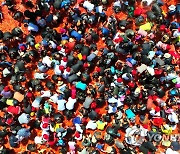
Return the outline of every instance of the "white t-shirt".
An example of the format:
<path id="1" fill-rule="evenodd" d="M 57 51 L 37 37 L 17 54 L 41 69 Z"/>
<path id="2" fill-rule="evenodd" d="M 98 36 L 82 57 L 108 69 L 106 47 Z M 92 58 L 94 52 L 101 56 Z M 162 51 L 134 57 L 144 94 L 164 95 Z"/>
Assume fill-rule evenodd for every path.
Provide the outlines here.
<path id="1" fill-rule="evenodd" d="M 3 77 L 7 77 L 7 75 L 11 73 L 6 67 L 3 71 Z"/>
<path id="2" fill-rule="evenodd" d="M 60 65 L 64 66 L 65 68 L 67 64 L 68 63 L 62 60 L 61 61 Z"/>
<path id="3" fill-rule="evenodd" d="M 34 139 L 35 144 L 43 144 L 43 140 L 42 137 L 38 136 L 37 135 Z"/>
<path id="4" fill-rule="evenodd" d="M 173 122 L 178 123 L 179 122 L 178 117 L 173 111 L 172 113 L 168 115 L 168 118 L 170 122 Z"/>
<path id="5" fill-rule="evenodd" d="M 28 124 L 30 120 L 29 116 L 28 118 L 29 115 L 25 113 L 22 113 L 18 118 L 19 123 L 22 124 Z"/>
<path id="6" fill-rule="evenodd" d="M 72 141 L 69 141 L 68 143 L 70 150 L 74 151 L 75 149 L 75 145 L 76 143 Z"/>
<path id="7" fill-rule="evenodd" d="M 62 76 L 64 79 L 67 79 L 70 73 L 71 72 L 67 72 L 65 69 Z"/>
<path id="8" fill-rule="evenodd" d="M 39 108 L 40 104 L 40 101 L 43 99 L 40 97 L 36 97 L 32 104 L 32 107 L 37 108 Z"/>
<path id="9" fill-rule="evenodd" d="M 179 30 L 176 30 L 175 32 L 174 30 L 173 37 L 179 37 L 180 35 L 180 34 Z"/>
<path id="10" fill-rule="evenodd" d="M 66 104 L 66 107 L 68 110 L 72 110 L 74 108 L 74 104 L 75 104 L 77 100 L 70 97 L 69 96 L 68 101 Z"/>
<path id="11" fill-rule="evenodd" d="M 51 91 L 47 90 L 49 91 L 41 91 L 41 97 L 51 97 Z"/>
<path id="12" fill-rule="evenodd" d="M 115 1 L 117 2 L 114 2 L 113 6 L 115 7 L 116 6 L 121 7 L 121 5 L 120 1 Z"/>
<path id="13" fill-rule="evenodd" d="M 137 67 L 137 71 L 141 74 L 143 72 L 147 69 L 147 65 L 143 64 L 141 66 Z"/>
<path id="14" fill-rule="evenodd" d="M 83 133 L 83 131 L 80 125 L 81 124 L 75 124 L 76 130 L 77 131 L 81 133 Z"/>
<path id="15" fill-rule="evenodd" d="M 86 126 L 86 130 L 87 129 L 95 130 L 97 127 L 97 125 L 95 121 L 90 120 L 87 124 Z"/>
<path id="16" fill-rule="evenodd" d="M 57 103 L 58 99 L 58 94 L 57 93 L 50 97 L 50 99 L 51 99 L 53 103 Z"/>
<path id="17" fill-rule="evenodd" d="M 42 63 L 48 65 L 46 66 L 51 67 L 52 60 L 51 60 L 49 56 L 45 56 L 42 60 Z"/>
<path id="18" fill-rule="evenodd" d="M 34 76 L 35 79 L 45 79 L 49 76 L 44 76 L 47 74 L 43 73 L 35 73 Z"/>
<path id="19" fill-rule="evenodd" d="M 61 48 L 61 50 L 57 52 L 64 56 L 66 56 L 66 53 L 64 48 Z"/>
<path id="20" fill-rule="evenodd" d="M 60 65 L 55 65 L 54 72 L 56 75 L 61 75 L 62 73 L 60 69 L 59 68 Z"/>
<path id="21" fill-rule="evenodd" d="M 153 108 L 150 112 L 150 113 L 152 116 L 156 116 L 160 117 L 160 112 L 156 112 Z"/>
<path id="22" fill-rule="evenodd" d="M 108 101 L 110 103 L 117 103 L 118 101 L 119 100 L 113 97 L 111 98 L 109 98 Z"/>
<path id="23" fill-rule="evenodd" d="M 87 12 L 92 12 L 94 8 L 94 4 L 90 3 L 89 1 L 85 1 L 83 4 L 83 7 L 87 9 L 89 11 Z"/>
<path id="24" fill-rule="evenodd" d="M 151 74 L 149 75 L 154 76 L 155 72 L 154 73 L 154 68 L 148 66 L 147 69 L 147 71 Z"/>
<path id="25" fill-rule="evenodd" d="M 49 41 L 49 42 L 51 45 L 54 50 L 57 46 L 53 41 L 52 41 Z"/>
<path id="26" fill-rule="evenodd" d="M 57 102 L 58 106 L 58 110 L 61 111 L 65 110 L 65 106 L 66 100 L 62 99 L 63 100 L 58 100 Z"/>
<path id="27" fill-rule="evenodd" d="M 180 154 L 176 151 L 174 151 L 170 148 L 168 148 L 165 153 L 166 154 Z"/>

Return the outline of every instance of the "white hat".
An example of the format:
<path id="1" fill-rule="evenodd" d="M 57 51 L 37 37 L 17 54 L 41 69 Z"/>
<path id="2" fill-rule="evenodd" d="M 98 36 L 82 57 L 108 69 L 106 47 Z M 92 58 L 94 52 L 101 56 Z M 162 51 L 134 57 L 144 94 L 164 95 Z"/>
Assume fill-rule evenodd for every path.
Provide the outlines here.
<path id="1" fill-rule="evenodd" d="M 176 7 L 175 5 L 171 5 L 168 7 L 169 11 L 175 11 Z"/>
<path id="2" fill-rule="evenodd" d="M 164 56 L 166 58 L 170 58 L 172 56 L 168 53 L 165 53 Z"/>

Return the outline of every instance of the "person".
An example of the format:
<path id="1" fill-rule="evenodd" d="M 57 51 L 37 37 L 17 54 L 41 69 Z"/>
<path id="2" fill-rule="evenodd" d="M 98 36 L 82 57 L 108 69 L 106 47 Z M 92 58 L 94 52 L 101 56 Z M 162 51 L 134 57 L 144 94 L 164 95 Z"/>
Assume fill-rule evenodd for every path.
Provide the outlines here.
<path id="1" fill-rule="evenodd" d="M 156 142 L 150 135 L 161 136 L 162 132 L 167 135 L 178 133 L 179 129 L 179 90 L 180 86 L 179 67 L 179 40 L 180 25 L 178 20 L 179 6 L 170 1 L 167 6 L 161 1 L 143 0 L 137 3 L 133 0 L 117 0 L 113 2 L 106 0 L 64 0 L 45 0 L 37 1 L 23 0 L 22 2 L 10 0 L 5 0 L 2 4 L 3 19 L 1 23 L 0 38 L 0 109 L 0 124 L 3 128 L 0 132 L 0 151 L 6 151 L 4 147 L 13 147 L 12 153 L 18 153 L 20 149 L 22 153 L 55 153 L 59 152 L 64 154 L 85 153 L 97 154 L 102 153 L 159 153 L 159 149 L 164 153 L 175 153 L 179 150 L 177 140 Z M 5 4 L 12 13 L 6 13 Z M 39 150 L 42 146 L 47 146 L 46 150 Z M 26 149 L 22 149 L 20 144 L 25 144 Z M 27 144 L 23 142 L 27 139 Z M 120 135 L 124 132 L 125 136 Z"/>

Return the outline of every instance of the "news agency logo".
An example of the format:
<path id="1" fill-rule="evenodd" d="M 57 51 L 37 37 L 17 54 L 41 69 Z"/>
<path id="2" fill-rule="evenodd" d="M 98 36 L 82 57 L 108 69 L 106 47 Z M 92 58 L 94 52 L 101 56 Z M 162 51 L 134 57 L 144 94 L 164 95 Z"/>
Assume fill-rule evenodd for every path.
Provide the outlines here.
<path id="1" fill-rule="evenodd" d="M 170 134 L 172 135 L 158 134 L 159 133 L 155 134 L 149 134 L 148 132 L 147 136 L 134 136 L 134 135 L 126 137 L 125 139 L 127 143 L 135 146 L 140 146 L 144 141 L 148 141 L 152 142 L 153 141 L 157 142 L 166 141 L 179 141 L 180 143 L 180 134 Z"/>
<path id="2" fill-rule="evenodd" d="M 169 135 L 161 134 L 163 135 L 159 134 L 147 134 L 147 136 L 149 140 L 150 141 L 154 141 L 158 142 L 163 141 L 180 141 L 180 134 L 173 134 Z"/>

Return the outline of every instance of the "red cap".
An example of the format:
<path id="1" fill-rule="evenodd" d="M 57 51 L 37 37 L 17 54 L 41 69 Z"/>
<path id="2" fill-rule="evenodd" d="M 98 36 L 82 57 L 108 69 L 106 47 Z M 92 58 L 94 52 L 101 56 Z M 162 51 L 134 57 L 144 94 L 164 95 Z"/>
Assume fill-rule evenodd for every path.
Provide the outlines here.
<path id="1" fill-rule="evenodd" d="M 160 107 L 158 106 L 156 106 L 155 109 L 156 112 L 159 112 L 160 111 Z"/>
<path id="2" fill-rule="evenodd" d="M 117 38 L 114 40 L 114 42 L 119 43 L 123 41 L 123 38 L 121 37 Z"/>
<path id="3" fill-rule="evenodd" d="M 179 33 L 180 31 L 180 26 L 178 29 Z"/>
<path id="4" fill-rule="evenodd" d="M 96 70 L 98 73 L 102 70 L 101 69 L 100 67 L 97 67 Z"/>
<path id="5" fill-rule="evenodd" d="M 137 73 L 137 71 L 136 70 L 132 70 L 132 75 L 136 75 Z"/>
<path id="6" fill-rule="evenodd" d="M 142 11 L 142 9 L 138 8 L 134 10 L 134 16 L 138 16 L 141 15 Z"/>
<path id="7" fill-rule="evenodd" d="M 156 126 L 161 126 L 163 123 L 163 119 L 161 118 L 154 118 L 153 120 L 153 124 Z"/>
<path id="8" fill-rule="evenodd" d="M 155 95 L 152 97 L 153 101 L 157 101 L 155 100 L 159 97 Z"/>
<path id="9" fill-rule="evenodd" d="M 21 45 L 23 46 L 20 46 L 20 50 L 25 50 L 25 46 Z"/>
<path id="10" fill-rule="evenodd" d="M 64 66 L 60 65 L 59 68 L 59 70 L 63 71 L 64 70 Z"/>
<path id="11" fill-rule="evenodd" d="M 155 75 L 159 75 L 162 74 L 163 70 L 161 69 L 155 69 L 154 72 L 155 70 Z"/>
<path id="12" fill-rule="evenodd" d="M 48 134 L 44 134 L 43 137 L 46 141 L 47 140 L 49 139 L 49 135 Z"/>
<path id="13" fill-rule="evenodd" d="M 65 62 L 67 62 L 68 61 L 67 57 L 64 57 L 61 59 Z"/>
<path id="14" fill-rule="evenodd" d="M 131 93 L 129 89 L 127 90 L 126 91 L 126 95 L 129 95 Z"/>
<path id="15" fill-rule="evenodd" d="M 72 71 L 71 70 L 70 67 L 67 67 L 66 70 L 68 72 Z"/>
<path id="16" fill-rule="evenodd" d="M 117 78 L 117 82 L 119 83 L 123 81 L 122 78 L 118 77 L 120 78 Z"/>
<path id="17" fill-rule="evenodd" d="M 92 102 L 91 105 L 92 110 L 93 109 L 96 108 L 97 105 L 96 102 Z"/>
<path id="18" fill-rule="evenodd" d="M 32 98 L 33 94 L 31 92 L 27 92 L 26 96 L 29 98 Z"/>
<path id="19" fill-rule="evenodd" d="M 66 33 L 66 29 L 62 28 L 60 28 L 59 32 L 62 33 Z"/>
<path id="20" fill-rule="evenodd" d="M 48 123 L 44 123 L 42 126 L 42 128 L 47 128 L 48 127 Z"/>
<path id="21" fill-rule="evenodd" d="M 14 118 L 8 118 L 6 121 L 7 124 L 10 125 L 12 124 L 14 120 L 12 119 Z"/>
<path id="22" fill-rule="evenodd" d="M 78 132 L 76 132 L 75 135 L 76 138 L 79 138 L 80 137 L 80 133 Z"/>
<path id="23" fill-rule="evenodd" d="M 166 50 L 170 50 L 171 48 L 172 47 L 168 44 L 167 43 Z"/>
<path id="24" fill-rule="evenodd" d="M 4 89 L 5 93 L 6 92 L 10 90 L 9 86 L 5 86 Z"/>
<path id="25" fill-rule="evenodd" d="M 57 49 L 58 51 L 61 50 L 62 47 L 61 46 L 57 46 Z"/>
<path id="26" fill-rule="evenodd" d="M 95 111 L 96 113 L 100 113 L 100 108 L 96 108 Z"/>
<path id="27" fill-rule="evenodd" d="M 144 124 L 143 127 L 146 129 L 148 129 L 148 124 Z"/>
<path id="28" fill-rule="evenodd" d="M 32 111 L 36 111 L 36 108 L 32 106 L 31 109 Z"/>
<path id="29" fill-rule="evenodd" d="M 85 68 L 87 68 L 89 66 L 88 63 L 84 63 L 83 66 Z"/>
<path id="30" fill-rule="evenodd" d="M 84 60 L 86 60 L 87 56 L 85 55 L 83 55 L 82 58 Z"/>
<path id="31" fill-rule="evenodd" d="M 160 28 L 161 31 L 164 31 L 166 27 L 165 25 L 161 25 Z"/>
<path id="32" fill-rule="evenodd" d="M 83 124 L 86 123 L 87 123 L 87 119 L 86 118 L 82 118 L 81 121 Z"/>
<path id="33" fill-rule="evenodd" d="M 135 86 L 134 81 L 133 83 L 132 81 L 128 83 L 128 85 L 131 89 L 132 88 Z"/>

